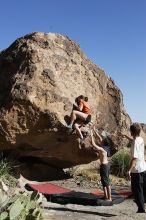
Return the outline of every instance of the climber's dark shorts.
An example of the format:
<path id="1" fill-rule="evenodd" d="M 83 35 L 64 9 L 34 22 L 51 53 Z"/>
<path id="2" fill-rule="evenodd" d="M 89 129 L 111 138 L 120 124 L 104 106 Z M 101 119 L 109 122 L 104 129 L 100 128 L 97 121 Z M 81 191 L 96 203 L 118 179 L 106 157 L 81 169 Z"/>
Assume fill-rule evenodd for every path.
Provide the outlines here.
<path id="1" fill-rule="evenodd" d="M 88 115 L 85 121 L 84 122 L 85 125 L 89 123 L 90 121 L 91 123 L 91 115 Z"/>
<path id="2" fill-rule="evenodd" d="M 110 185 L 109 176 L 109 171 L 110 169 L 109 164 L 101 164 L 100 167 L 100 174 L 102 186 L 105 187 Z"/>

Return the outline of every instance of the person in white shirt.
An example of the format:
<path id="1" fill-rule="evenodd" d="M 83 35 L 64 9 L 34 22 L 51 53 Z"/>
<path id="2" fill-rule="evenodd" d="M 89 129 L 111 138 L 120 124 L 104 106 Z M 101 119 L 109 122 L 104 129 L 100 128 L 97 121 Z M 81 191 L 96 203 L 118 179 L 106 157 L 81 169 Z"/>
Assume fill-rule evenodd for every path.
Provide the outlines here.
<path id="1" fill-rule="evenodd" d="M 136 203 L 138 207 L 138 209 L 137 213 L 144 213 L 145 211 L 144 203 L 146 202 L 146 164 L 144 156 L 144 150 L 145 146 L 144 145 L 144 141 L 142 137 L 140 137 L 140 133 L 141 129 L 138 123 L 134 123 L 130 126 L 130 130 L 132 138 L 132 139 L 126 135 L 123 135 L 127 138 L 132 140 L 131 147 L 131 158 L 128 174 L 129 179 L 131 179 L 131 187 L 134 198 Z"/>

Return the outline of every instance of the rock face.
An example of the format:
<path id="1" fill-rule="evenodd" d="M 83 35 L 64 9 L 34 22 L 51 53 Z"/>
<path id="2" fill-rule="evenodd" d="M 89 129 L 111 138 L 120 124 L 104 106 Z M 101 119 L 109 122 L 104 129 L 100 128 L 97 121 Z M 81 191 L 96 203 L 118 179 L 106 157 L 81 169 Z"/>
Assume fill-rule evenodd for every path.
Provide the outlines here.
<path id="1" fill-rule="evenodd" d="M 145 144 L 146 147 L 146 124 L 142 123 L 140 124 L 141 128 L 141 136 L 143 137 Z"/>
<path id="2" fill-rule="evenodd" d="M 90 162 L 96 158 L 95 153 L 91 150 L 89 138 L 85 141 L 85 149 L 80 149 L 77 134 L 68 135 L 66 131 L 66 120 L 70 115 L 75 98 L 80 95 L 88 96 L 90 105 L 92 109 L 92 119 L 94 124 L 104 128 L 108 131 L 115 134 L 122 130 L 127 130 L 131 121 L 129 117 L 126 113 L 123 106 L 123 98 L 121 92 L 117 87 L 112 79 L 106 75 L 104 71 L 89 60 L 81 50 L 79 46 L 68 38 L 58 34 L 33 33 L 16 40 L 9 48 L 0 53 L 0 149 L 11 149 L 17 156 L 27 156 L 40 158 L 42 161 L 57 167 L 68 167 L 74 165 Z M 127 143 L 122 142 L 118 137 L 114 141 L 116 149 Z"/>

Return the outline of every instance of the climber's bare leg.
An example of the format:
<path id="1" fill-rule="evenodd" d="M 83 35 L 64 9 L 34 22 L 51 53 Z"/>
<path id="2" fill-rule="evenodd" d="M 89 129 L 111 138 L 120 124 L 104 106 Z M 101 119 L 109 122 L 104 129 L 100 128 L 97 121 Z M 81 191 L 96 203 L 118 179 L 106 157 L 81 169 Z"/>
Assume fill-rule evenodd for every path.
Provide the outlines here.
<path id="1" fill-rule="evenodd" d="M 74 127 L 77 133 L 82 140 L 83 138 L 83 136 L 81 131 L 80 128 L 83 124 L 82 120 L 77 120 L 77 121 L 74 125 Z"/>
<path id="2" fill-rule="evenodd" d="M 73 110 L 71 115 L 71 119 L 69 127 L 70 126 L 71 128 L 73 124 L 76 119 L 82 119 L 80 120 L 85 121 L 88 115 L 84 113 L 79 111 Z"/>

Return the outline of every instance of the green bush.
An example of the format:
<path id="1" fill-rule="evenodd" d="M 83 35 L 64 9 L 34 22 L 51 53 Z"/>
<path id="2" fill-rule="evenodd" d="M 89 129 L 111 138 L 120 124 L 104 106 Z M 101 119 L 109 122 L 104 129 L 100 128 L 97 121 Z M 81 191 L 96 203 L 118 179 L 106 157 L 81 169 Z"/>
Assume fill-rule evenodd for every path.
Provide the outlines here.
<path id="1" fill-rule="evenodd" d="M 130 155 L 128 150 L 122 149 L 121 150 L 117 152 L 117 153 L 113 155 L 110 162 L 110 166 L 111 174 L 113 174 L 119 177 L 125 177 L 129 167 L 130 159 Z"/>

